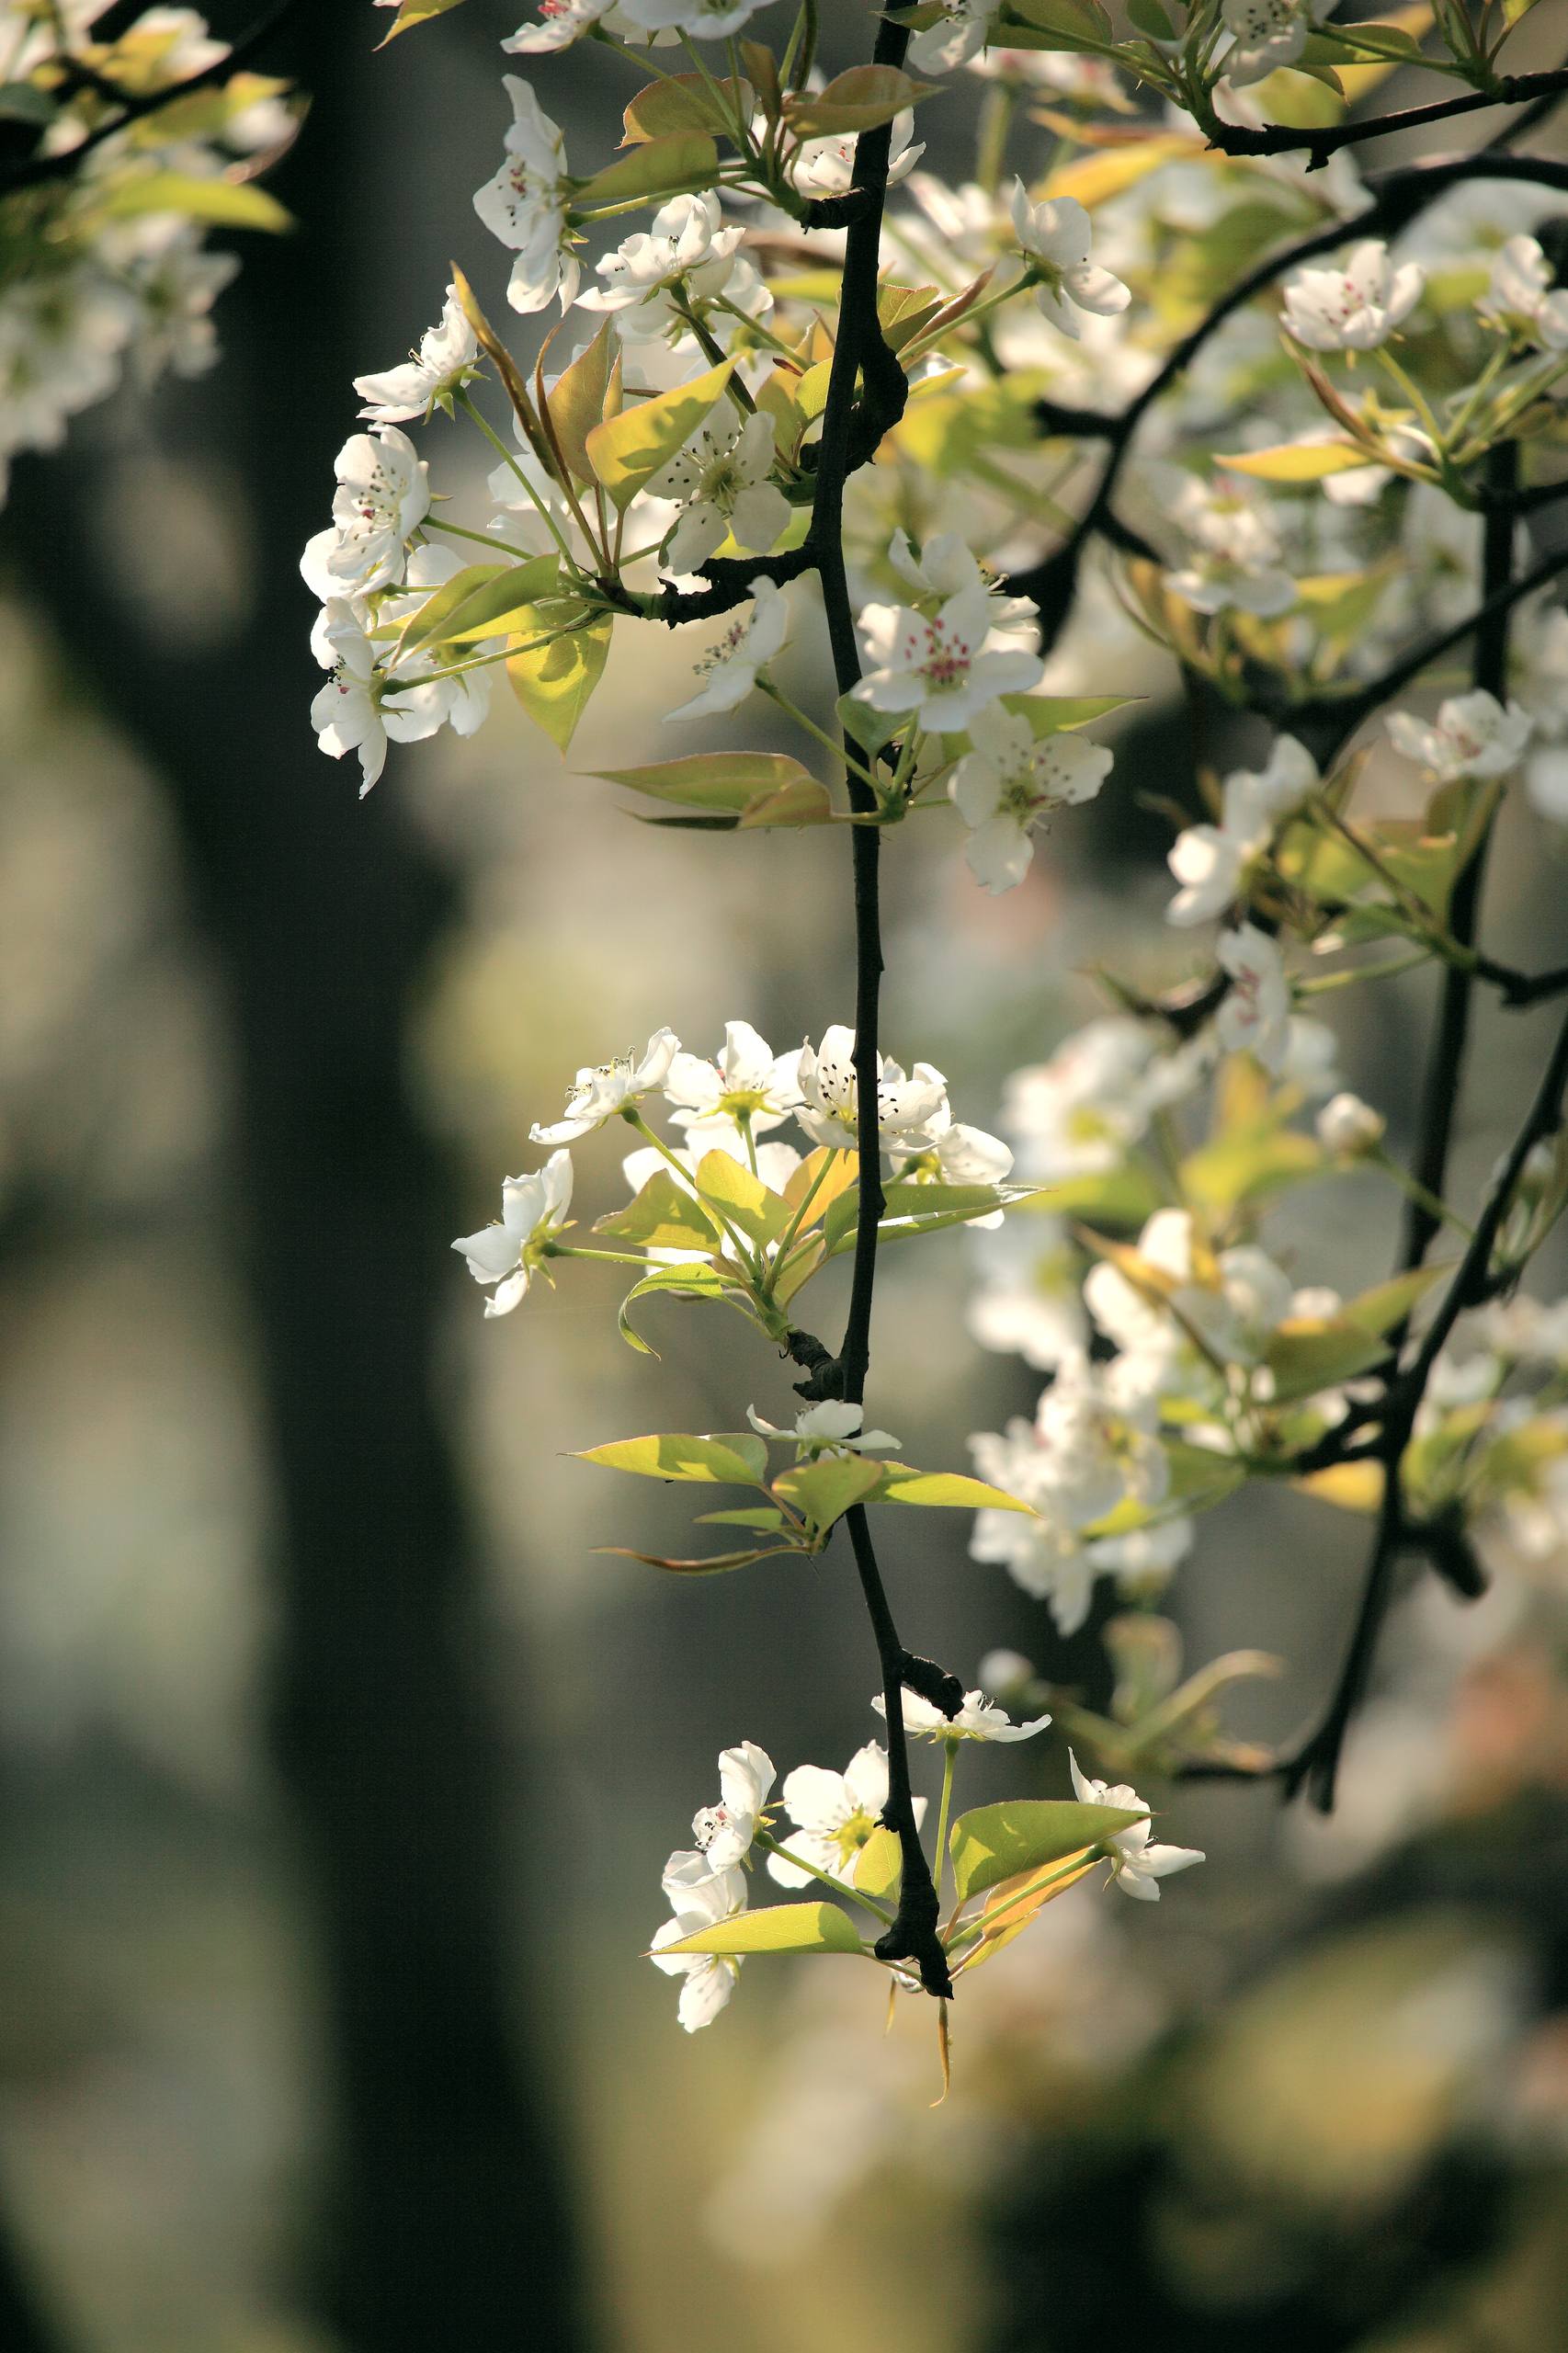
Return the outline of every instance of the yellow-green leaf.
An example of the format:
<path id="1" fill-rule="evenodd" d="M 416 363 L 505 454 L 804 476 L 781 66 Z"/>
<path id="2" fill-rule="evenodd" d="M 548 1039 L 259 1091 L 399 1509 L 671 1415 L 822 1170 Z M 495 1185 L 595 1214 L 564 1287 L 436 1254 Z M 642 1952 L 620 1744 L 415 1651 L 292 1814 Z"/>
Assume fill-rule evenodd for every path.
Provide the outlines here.
<path id="1" fill-rule="evenodd" d="M 815 1902 L 769 1906 L 752 1912 L 744 1912 L 685 1938 L 659 1947 L 662 1954 L 728 1955 L 817 1952 L 860 1953 L 862 1943 L 846 1914 L 835 1904 Z"/>
<path id="2" fill-rule="evenodd" d="M 1031 1507 L 1014 1495 L 966 1474 L 925 1472 L 903 1464 L 887 1464 L 881 1486 L 871 1500 L 930 1507 L 975 1509 L 988 1507 L 1028 1514 Z"/>
<path id="3" fill-rule="evenodd" d="M 214 225 L 277 233 L 293 227 L 293 218 L 278 200 L 256 183 L 162 171 L 131 178 L 110 191 L 95 209 L 112 218 L 139 217 L 153 213 L 174 213 Z"/>
<path id="4" fill-rule="evenodd" d="M 783 115 L 790 130 L 801 139 L 854 134 L 892 120 L 895 116 L 932 92 L 935 85 L 915 81 L 891 65 L 867 64 L 850 68 L 835 76 L 820 93 L 801 92 L 784 101 Z"/>
<path id="5" fill-rule="evenodd" d="M 698 430 L 724 392 L 735 362 L 726 359 L 692 381 L 628 408 L 597 425 L 586 437 L 585 450 L 595 476 L 620 509 L 626 507 L 639 490 Z"/>
<path id="6" fill-rule="evenodd" d="M 402 5 L 390 28 L 378 47 L 382 48 L 400 34 L 439 17 L 460 4 L 460 0 L 402 0 Z"/>
<path id="7" fill-rule="evenodd" d="M 713 753 L 631 768 L 593 772 L 604 779 L 620 784 L 653 798 L 706 810 L 734 813 L 738 816 L 768 796 L 816 782 L 801 762 L 782 754 L 745 753 Z"/>
<path id="8" fill-rule="evenodd" d="M 586 449 L 586 436 L 604 419 L 607 397 L 617 355 L 613 322 L 608 316 L 591 341 L 566 369 L 548 392 L 549 419 L 566 461 L 576 480 L 591 484 L 595 478 Z"/>
<path id="9" fill-rule="evenodd" d="M 788 1202 L 762 1184 L 751 1171 L 727 1154 L 714 1150 L 705 1154 L 697 1166 L 695 1182 L 703 1199 L 718 1208 L 725 1221 L 756 1243 L 776 1241 L 789 1222 L 791 1214 Z"/>
<path id="10" fill-rule="evenodd" d="M 720 1239 L 718 1229 L 688 1190 L 677 1183 L 668 1169 L 660 1169 L 649 1179 L 628 1207 L 597 1220 L 593 1231 L 652 1248 L 717 1249 Z"/>
<path id="11" fill-rule="evenodd" d="M 1285 444 L 1254 451 L 1216 457 L 1215 462 L 1235 472 L 1266 481 L 1288 484 L 1312 483 L 1377 462 L 1367 451 L 1349 442 L 1330 442 Z"/>
<path id="12" fill-rule="evenodd" d="M 625 109 L 623 146 L 660 140 L 678 133 L 718 132 L 733 140 L 735 119 L 749 123 L 755 108 L 753 89 L 745 80 L 725 79 L 711 83 L 707 76 L 691 74 L 670 76 L 653 83 L 635 95 Z"/>
<path id="13" fill-rule="evenodd" d="M 806 1518 L 813 1528 L 825 1531 L 852 1506 L 865 1501 L 881 1482 L 882 1466 L 852 1454 L 825 1455 L 815 1461 L 798 1464 L 773 1482 L 773 1492 Z"/>
<path id="14" fill-rule="evenodd" d="M 892 1894 L 899 1883 L 903 1865 L 901 1842 L 895 1833 L 884 1826 L 879 1826 L 870 1833 L 857 1856 L 852 1875 L 854 1885 L 870 1897 L 879 1898 Z"/>
<path id="15" fill-rule="evenodd" d="M 767 1448 L 764 1439 L 747 1433 L 705 1436 L 661 1433 L 607 1444 L 579 1452 L 575 1459 L 643 1476 L 672 1481 L 759 1485 L 767 1467 Z"/>
<path id="16" fill-rule="evenodd" d="M 1274 1379 L 1274 1401 L 1279 1404 L 1292 1402 L 1357 1377 L 1382 1361 L 1389 1355 L 1385 1340 L 1343 1315 L 1324 1318 L 1295 1317 L 1278 1325 L 1271 1339 L 1263 1359 Z"/>
<path id="17" fill-rule="evenodd" d="M 576 191 L 573 205 L 590 208 L 634 203 L 712 186 L 718 176 L 718 152 L 713 139 L 704 131 L 684 131 L 650 139 L 592 177 Z"/>
<path id="18" fill-rule="evenodd" d="M 506 666 L 512 688 L 523 709 L 563 752 L 569 745 L 581 718 L 602 676 L 608 653 L 613 625 L 610 615 L 600 615 L 551 639 L 546 644 L 520 648 L 508 657 Z M 544 632 L 553 625 L 548 609 L 519 615 L 523 636 Z"/>
<path id="19" fill-rule="evenodd" d="M 955 1886 L 960 1902 L 1002 1881 L 1108 1843 L 1113 1836 L 1149 1818 L 1146 1811 L 1066 1801 L 1012 1800 L 974 1809 L 953 1823 L 949 1836 Z"/>

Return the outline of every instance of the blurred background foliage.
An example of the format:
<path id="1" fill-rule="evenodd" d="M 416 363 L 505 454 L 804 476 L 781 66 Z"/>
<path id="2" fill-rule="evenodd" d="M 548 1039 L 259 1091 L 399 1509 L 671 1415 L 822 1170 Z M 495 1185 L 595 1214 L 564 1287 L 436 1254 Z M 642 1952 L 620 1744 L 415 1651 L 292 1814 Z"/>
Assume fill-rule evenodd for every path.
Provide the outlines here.
<path id="1" fill-rule="evenodd" d="M 429 323 L 454 250 L 499 318 L 503 263 L 471 215 L 504 119 L 489 1 L 373 60 L 364 6 L 306 9 L 267 59 L 313 93 L 306 132 L 274 180 L 298 230 L 248 251 L 220 313 L 222 368 L 81 419 L 62 458 L 22 461 L 0 536 L 0 2335 L 62 2353 L 398 2353 L 834 2347 L 1188 2353 L 1555 2353 L 1568 2320 L 1568 1563 L 1528 1620 L 1506 1586 L 1468 1609 L 1427 1581 L 1399 1615 L 1329 1823 L 1233 1787 L 1166 1791 L 1165 1832 L 1211 1855 L 1154 1913 L 1081 1890 L 964 1991 L 947 2105 L 918 2004 L 879 2040 L 858 1972 L 754 1972 L 717 2031 L 687 2043 L 642 1948 L 658 1915 L 657 1871 L 732 1740 L 835 1766 L 868 1735 L 875 1662 L 840 1559 L 685 1589 L 592 1549 L 684 1534 L 680 1506 L 585 1475 L 567 1449 L 652 1427 L 716 1427 L 787 1403 L 784 1368 L 699 1315 L 654 1310 L 655 1366 L 614 1339 L 614 1290 L 589 1269 L 489 1327 L 448 1238 L 478 1223 L 574 1068 L 669 1022 L 702 1051 L 741 1014 L 781 1045 L 845 1014 L 850 978 L 846 885 L 833 839 L 646 830 L 586 771 L 655 755 L 678 641 L 629 630 L 567 767 L 518 714 L 393 767 L 369 803 L 314 752 L 301 545 L 324 517 L 354 373 L 388 361 Z M 1188 743 L 1158 655 L 1125 635 L 1087 686 L 1148 697 L 1119 737 L 1117 781 L 1000 904 L 982 898 L 946 838 L 893 846 L 887 1039 L 953 1074 L 966 1116 L 991 1124 L 1004 1077 L 1096 1010 L 1091 960 L 1156 984 L 1181 973 L 1158 917 L 1165 833 L 1133 804 L 1139 785 L 1196 805 Z M 1237 1644 L 1279 1652 L 1289 1673 L 1229 1702 L 1239 1733 L 1283 1739 L 1327 1688 L 1356 1586 L 1356 1530 L 1296 1497 L 1262 1495 L 1210 1517 L 1173 1597 L 1194 1662 Z M 962 1336 L 971 1246 L 959 1234 L 915 1269 L 889 1259 L 870 1400 L 920 1462 L 961 1464 L 963 1436 L 1033 1404 L 1034 1379 Z M 938 1514 L 889 1564 L 911 1638 L 965 1674 L 998 1642 L 1104 1705 L 1094 1629 L 1069 1643 Z M 1383 1269 L 1397 1205 L 1361 1176 L 1299 1195 L 1275 1242 L 1300 1279 L 1358 1289 Z M 1525 965 L 1563 957 L 1562 852 L 1515 812 L 1490 883 L 1497 931 Z M 1385 988 L 1341 1044 L 1346 1078 L 1407 1122 L 1427 1007 L 1423 984 Z M 1484 1178 L 1540 1047 L 1532 1019 L 1491 1012 L 1464 1122 L 1460 1187 Z M 578 143 L 609 146 L 625 76 L 588 47 L 551 63 L 551 108 Z M 592 1211 L 619 1197 L 609 1144 L 589 1164 Z M 1038 1743 L 1040 1790 L 1065 1788 L 1063 1750 Z"/>

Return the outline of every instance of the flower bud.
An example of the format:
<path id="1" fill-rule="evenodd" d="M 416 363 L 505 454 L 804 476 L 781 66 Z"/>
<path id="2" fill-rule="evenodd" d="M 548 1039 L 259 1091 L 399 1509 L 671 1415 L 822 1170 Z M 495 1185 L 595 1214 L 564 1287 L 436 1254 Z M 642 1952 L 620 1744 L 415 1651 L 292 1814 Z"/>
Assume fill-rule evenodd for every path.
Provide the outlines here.
<path id="1" fill-rule="evenodd" d="M 1381 1144 L 1386 1131 L 1386 1119 L 1371 1106 L 1352 1093 L 1343 1092 L 1334 1097 L 1319 1113 L 1316 1123 L 1317 1137 L 1326 1152 L 1338 1158 L 1359 1159 Z"/>
<path id="2" fill-rule="evenodd" d="M 1012 1649 L 997 1648 L 987 1653 L 980 1662 L 976 1672 L 979 1688 L 990 1698 L 998 1699 L 1018 1692 L 1035 1678 L 1035 1665 L 1023 1654 Z"/>

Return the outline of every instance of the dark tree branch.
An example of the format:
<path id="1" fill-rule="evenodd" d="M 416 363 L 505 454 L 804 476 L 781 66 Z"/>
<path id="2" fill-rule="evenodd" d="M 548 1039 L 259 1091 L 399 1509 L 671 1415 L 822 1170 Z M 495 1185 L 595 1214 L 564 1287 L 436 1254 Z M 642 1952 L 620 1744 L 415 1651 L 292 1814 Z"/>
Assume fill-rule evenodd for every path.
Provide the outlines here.
<path id="1" fill-rule="evenodd" d="M 1205 124 L 1210 146 L 1233 157 L 1263 157 L 1306 150 L 1310 154 L 1309 170 L 1320 170 L 1342 149 L 1395 133 L 1424 129 L 1437 122 L 1496 107 L 1551 106 L 1568 88 L 1568 66 L 1518 75 L 1503 75 L 1487 90 L 1323 129 L 1306 129 L 1273 123 L 1256 128 L 1212 119 Z"/>

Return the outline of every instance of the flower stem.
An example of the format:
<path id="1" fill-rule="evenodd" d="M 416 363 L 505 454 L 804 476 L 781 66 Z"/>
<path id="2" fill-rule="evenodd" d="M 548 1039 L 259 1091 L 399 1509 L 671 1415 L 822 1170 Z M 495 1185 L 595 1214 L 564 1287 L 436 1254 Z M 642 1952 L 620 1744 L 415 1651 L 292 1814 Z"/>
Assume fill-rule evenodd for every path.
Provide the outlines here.
<path id="1" fill-rule="evenodd" d="M 755 1842 L 770 1853 L 781 1855 L 790 1866 L 811 1875 L 839 1895 L 845 1897 L 869 1911 L 888 1925 L 892 1925 L 893 1915 L 887 1908 L 850 1884 L 843 1881 L 793 1852 L 787 1852 L 781 1844 L 766 1832 L 758 1829 L 755 1834 Z"/>

